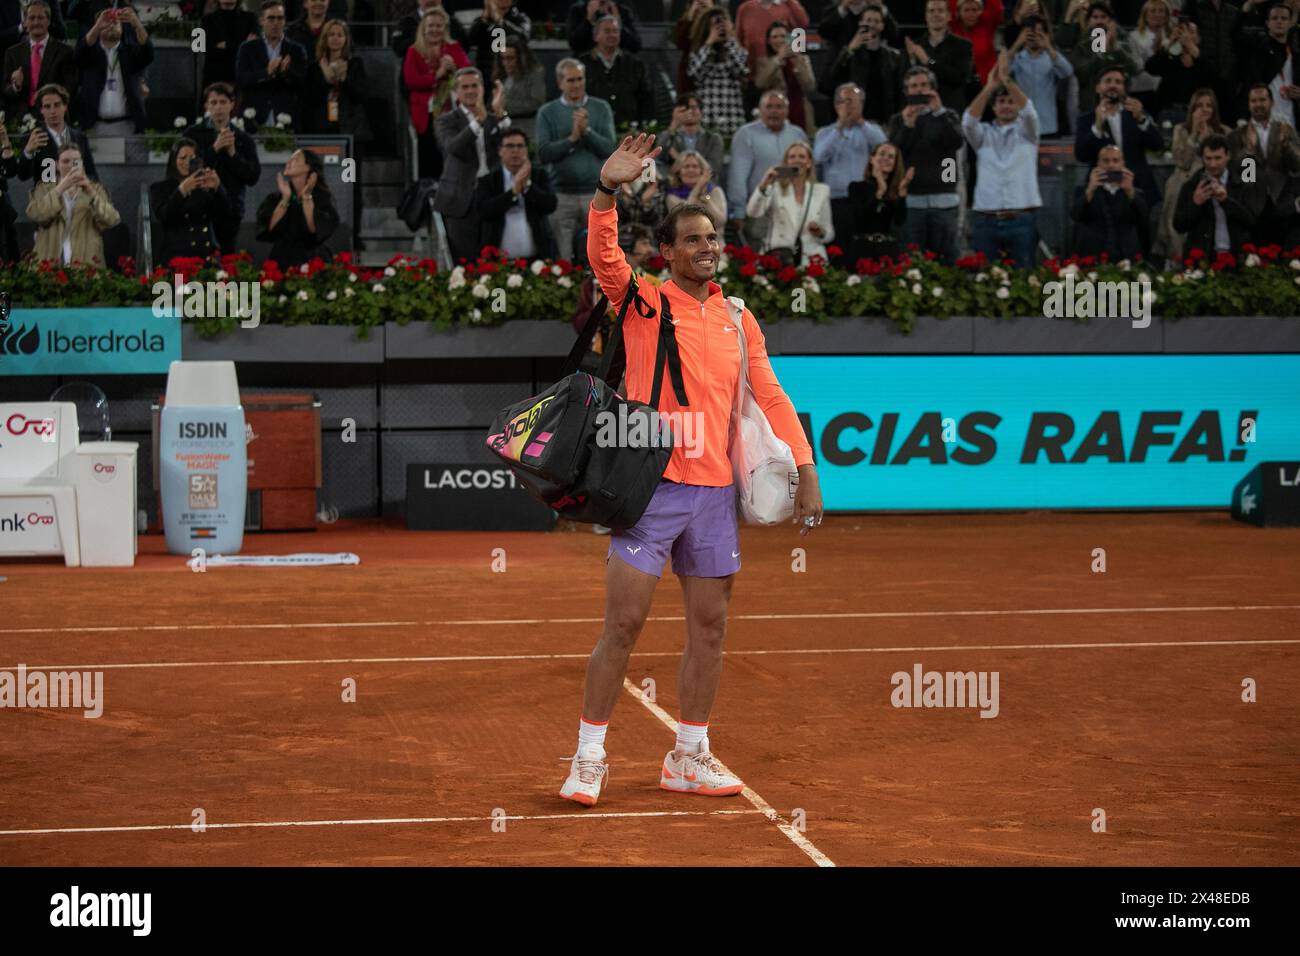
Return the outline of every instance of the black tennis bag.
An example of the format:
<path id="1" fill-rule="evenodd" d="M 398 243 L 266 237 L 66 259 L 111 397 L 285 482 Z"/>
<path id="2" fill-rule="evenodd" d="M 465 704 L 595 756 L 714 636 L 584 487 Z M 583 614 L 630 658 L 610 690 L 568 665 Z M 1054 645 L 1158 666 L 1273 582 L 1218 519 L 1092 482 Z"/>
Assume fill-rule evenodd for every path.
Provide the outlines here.
<path id="1" fill-rule="evenodd" d="M 514 474 L 522 486 L 534 497 L 571 520 L 601 524 L 617 529 L 631 527 L 639 520 L 659 484 L 670 459 L 675 439 L 656 411 L 666 364 L 679 405 L 688 405 L 670 310 L 663 296 L 652 392 L 649 404 L 626 399 L 615 391 L 624 362 L 623 327 L 628 307 L 634 306 L 642 317 L 653 318 L 656 311 L 640 297 L 633 277 L 595 374 L 575 370 L 589 347 L 609 302 L 603 294 L 593 310 L 568 357 L 565 376 L 542 393 L 504 408 L 496 417 L 485 444 Z M 610 378 L 611 369 L 618 367 L 618 376 Z M 645 440 L 624 440 L 637 434 Z"/>

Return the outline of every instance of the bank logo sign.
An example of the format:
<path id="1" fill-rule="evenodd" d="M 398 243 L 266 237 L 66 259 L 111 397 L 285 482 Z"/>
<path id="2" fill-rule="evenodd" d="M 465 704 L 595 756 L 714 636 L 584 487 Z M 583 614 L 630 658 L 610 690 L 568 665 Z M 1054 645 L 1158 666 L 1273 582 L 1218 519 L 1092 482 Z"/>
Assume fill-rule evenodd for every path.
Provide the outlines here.
<path id="1" fill-rule="evenodd" d="M 831 510 L 969 509 L 1131 507 L 1229 507 L 1239 481 L 1259 462 L 1294 459 L 1300 449 L 1299 355 L 1243 355 L 948 356 L 774 357 L 771 363 L 810 436 L 826 506 Z"/>
<path id="2" fill-rule="evenodd" d="M 179 317 L 156 317 L 149 308 L 87 308 L 83 309 L 14 309 L 0 332 L 0 375 L 144 374 L 166 373 L 171 362 L 181 358 L 181 325 Z"/>

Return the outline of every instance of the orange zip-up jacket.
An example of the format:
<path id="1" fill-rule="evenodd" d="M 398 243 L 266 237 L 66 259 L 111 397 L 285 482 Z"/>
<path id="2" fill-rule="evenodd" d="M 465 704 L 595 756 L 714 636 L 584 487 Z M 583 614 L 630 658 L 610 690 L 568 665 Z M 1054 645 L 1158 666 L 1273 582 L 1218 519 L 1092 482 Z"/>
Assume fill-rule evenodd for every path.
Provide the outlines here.
<path id="1" fill-rule="evenodd" d="M 634 306 L 628 308 L 624 322 L 627 398 L 647 403 L 651 397 L 662 297 L 668 298 L 681 360 L 682 374 L 689 406 L 679 405 L 666 367 L 658 409 L 661 414 L 694 413 L 694 440 L 676 442 L 663 478 L 684 484 L 721 487 L 734 483 L 729 454 L 729 431 L 740 373 L 740 346 L 728 304 L 720 284 L 709 282 L 709 297 L 703 304 L 670 281 L 656 287 L 645 281 L 638 285 L 640 297 L 655 310 L 653 317 L 642 317 Z M 797 466 L 813 463 L 812 452 L 795 410 L 771 368 L 762 331 L 748 307 L 742 311 L 748 356 L 748 374 L 753 393 L 777 436 L 790 446 Z M 588 260 L 602 289 L 615 308 L 621 306 L 632 272 L 619 245 L 616 208 L 601 210 L 589 206 Z"/>

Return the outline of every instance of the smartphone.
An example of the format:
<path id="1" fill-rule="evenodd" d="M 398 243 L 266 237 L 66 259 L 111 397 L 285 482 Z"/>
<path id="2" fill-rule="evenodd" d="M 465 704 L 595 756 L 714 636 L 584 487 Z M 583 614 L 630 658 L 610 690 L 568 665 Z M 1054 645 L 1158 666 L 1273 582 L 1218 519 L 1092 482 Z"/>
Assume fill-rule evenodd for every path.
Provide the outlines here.
<path id="1" fill-rule="evenodd" d="M 914 105 L 928 105 L 931 99 L 929 94 L 906 94 L 904 98 L 904 104 L 909 106 Z"/>
<path id="2" fill-rule="evenodd" d="M 1112 169 L 1105 172 L 1103 178 L 1104 182 L 1117 183 L 1115 184 L 1122 183 L 1124 175 L 1122 170 L 1116 170 Z"/>
<path id="3" fill-rule="evenodd" d="M 1122 94 L 1110 92 L 1105 95 L 1105 99 L 1110 103 L 1117 103 L 1122 102 L 1123 98 Z"/>
<path id="4" fill-rule="evenodd" d="M 81 169 L 83 165 L 82 159 L 72 160 L 72 169 Z"/>
<path id="5" fill-rule="evenodd" d="M 778 178 L 793 178 L 799 175 L 801 167 L 780 165 L 774 168 Z"/>
<path id="6" fill-rule="evenodd" d="M 195 156 L 191 161 L 189 168 L 191 174 L 201 172 L 206 168 L 203 160 L 201 157 Z"/>

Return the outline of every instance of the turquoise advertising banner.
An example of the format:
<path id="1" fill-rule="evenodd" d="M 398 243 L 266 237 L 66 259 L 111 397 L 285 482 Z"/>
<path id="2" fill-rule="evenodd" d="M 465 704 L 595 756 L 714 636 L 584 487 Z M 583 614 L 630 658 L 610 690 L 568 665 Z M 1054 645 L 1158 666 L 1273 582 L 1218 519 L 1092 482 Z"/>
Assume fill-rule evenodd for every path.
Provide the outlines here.
<path id="1" fill-rule="evenodd" d="M 0 375 L 150 374 L 167 372 L 171 362 L 181 358 L 181 319 L 176 316 L 156 317 L 150 308 L 124 308 L 14 309 L 0 335 Z"/>
<path id="2" fill-rule="evenodd" d="M 810 433 L 827 510 L 1229 506 L 1235 484 L 1260 461 L 1300 459 L 1300 355 L 1199 355 L 1031 356 L 809 356 L 773 357 L 772 365 Z"/>

